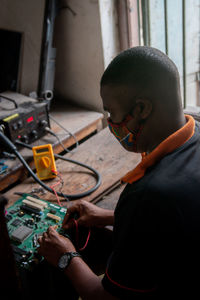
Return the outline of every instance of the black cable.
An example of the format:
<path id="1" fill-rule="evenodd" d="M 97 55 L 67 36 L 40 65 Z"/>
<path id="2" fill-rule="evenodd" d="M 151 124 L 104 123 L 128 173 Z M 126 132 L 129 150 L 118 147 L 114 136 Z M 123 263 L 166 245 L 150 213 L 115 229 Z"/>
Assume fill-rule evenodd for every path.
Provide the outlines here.
<path id="1" fill-rule="evenodd" d="M 17 107 L 18 109 L 18 105 L 17 102 L 13 99 L 7 97 L 1 94 L 0 93 L 0 98 L 2 98 L 7 100 L 13 103 L 14 103 L 16 109 Z"/>
<path id="2" fill-rule="evenodd" d="M 76 134 L 74 134 L 67 129 L 63 126 L 62 127 L 62 123 L 61 125 L 51 114 L 49 114 L 49 118 L 52 120 L 61 128 L 68 134 L 72 137 L 74 138 L 76 144 L 76 148 L 75 149 L 79 146 L 79 143 L 75 135 Z"/>
<path id="3" fill-rule="evenodd" d="M 62 147 L 64 151 L 68 153 L 73 152 L 69 150 L 64 146 L 64 145 L 61 140 L 58 136 L 58 135 L 53 132 L 50 128 L 46 127 L 45 130 L 46 132 L 54 136 L 55 138 L 56 136 L 56 138 Z"/>
<path id="4" fill-rule="evenodd" d="M 3 145 L 8 152 L 11 152 L 15 154 L 24 166 L 28 171 L 35 181 L 39 184 L 45 189 L 54 195 L 54 191 L 48 186 L 38 178 L 18 151 L 15 145 L 0 131 L 0 140 Z M 93 192 L 100 186 L 101 182 L 101 176 L 98 171 L 91 167 L 83 163 L 64 157 L 60 156 L 62 155 L 55 154 L 54 156 L 57 158 L 73 163 L 88 169 L 93 172 L 97 180 L 97 182 L 95 186 L 89 190 L 85 192 L 77 194 L 68 195 L 61 192 L 57 192 L 58 196 L 62 197 L 67 198 L 70 200 L 75 200 L 89 195 Z M 32 147 L 26 144 L 19 141 L 16 141 L 17 144 L 24 146 L 30 149 L 32 149 Z"/>

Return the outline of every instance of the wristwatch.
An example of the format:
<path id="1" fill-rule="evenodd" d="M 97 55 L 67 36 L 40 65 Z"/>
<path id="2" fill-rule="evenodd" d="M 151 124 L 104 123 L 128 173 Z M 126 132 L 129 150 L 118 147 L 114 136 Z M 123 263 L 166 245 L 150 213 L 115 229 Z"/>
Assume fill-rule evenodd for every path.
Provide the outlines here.
<path id="1" fill-rule="evenodd" d="M 59 259 L 58 263 L 58 267 L 60 270 L 64 270 L 69 264 L 72 258 L 75 257 L 81 257 L 81 255 L 77 252 L 67 252 L 63 254 L 62 255 Z"/>

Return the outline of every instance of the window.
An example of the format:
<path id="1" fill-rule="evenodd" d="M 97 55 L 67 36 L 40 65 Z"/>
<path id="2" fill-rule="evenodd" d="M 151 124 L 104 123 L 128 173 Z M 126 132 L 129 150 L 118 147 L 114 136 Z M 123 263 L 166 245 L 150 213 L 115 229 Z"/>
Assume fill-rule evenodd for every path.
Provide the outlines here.
<path id="1" fill-rule="evenodd" d="M 164 52 L 174 61 L 178 68 L 180 74 L 182 95 L 183 103 L 184 107 L 193 106 L 200 106 L 200 0 L 126 0 L 126 5 L 125 9 L 127 14 L 127 22 L 128 42 L 122 45 L 123 49 L 138 45 L 148 45 L 159 49 Z"/>

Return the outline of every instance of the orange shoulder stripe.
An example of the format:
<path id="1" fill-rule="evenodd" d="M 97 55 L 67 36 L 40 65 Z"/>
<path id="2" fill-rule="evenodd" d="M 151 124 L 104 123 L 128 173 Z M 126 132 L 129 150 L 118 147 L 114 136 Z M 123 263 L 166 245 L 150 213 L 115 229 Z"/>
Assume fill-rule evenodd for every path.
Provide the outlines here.
<path id="1" fill-rule="evenodd" d="M 146 155 L 142 154 L 142 160 L 133 170 L 129 172 L 122 178 L 121 177 L 121 182 L 132 183 L 140 179 L 144 176 L 147 169 L 155 164 L 164 157 L 164 156 L 178 148 L 182 145 L 193 136 L 195 128 L 195 121 L 193 117 L 189 115 L 185 115 L 187 121 L 185 125 L 168 137 L 155 148 L 150 154 Z"/>

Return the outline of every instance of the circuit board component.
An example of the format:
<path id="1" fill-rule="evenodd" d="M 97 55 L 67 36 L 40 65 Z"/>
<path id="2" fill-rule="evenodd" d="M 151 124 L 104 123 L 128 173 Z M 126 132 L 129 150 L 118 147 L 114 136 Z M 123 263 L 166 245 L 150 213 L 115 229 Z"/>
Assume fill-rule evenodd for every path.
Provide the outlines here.
<path id="1" fill-rule="evenodd" d="M 47 217 L 56 221 L 59 222 L 61 221 L 61 218 L 58 216 L 51 213 L 47 213 Z"/>
<path id="2" fill-rule="evenodd" d="M 67 210 L 65 207 L 40 199 L 28 194 L 24 194 L 24 196 L 16 201 L 13 205 L 7 208 L 6 218 L 8 231 L 11 241 L 15 258 L 17 264 L 20 268 L 31 269 L 38 263 L 43 260 L 43 257 L 39 257 L 37 250 L 39 246 L 38 242 L 38 238 L 46 232 L 49 226 L 54 226 L 59 233 L 63 234 L 62 223 Z"/>
<path id="3" fill-rule="evenodd" d="M 16 241 L 22 243 L 26 238 L 32 234 L 33 230 L 30 228 L 26 226 L 22 225 L 16 229 L 12 232 L 11 238 Z"/>

